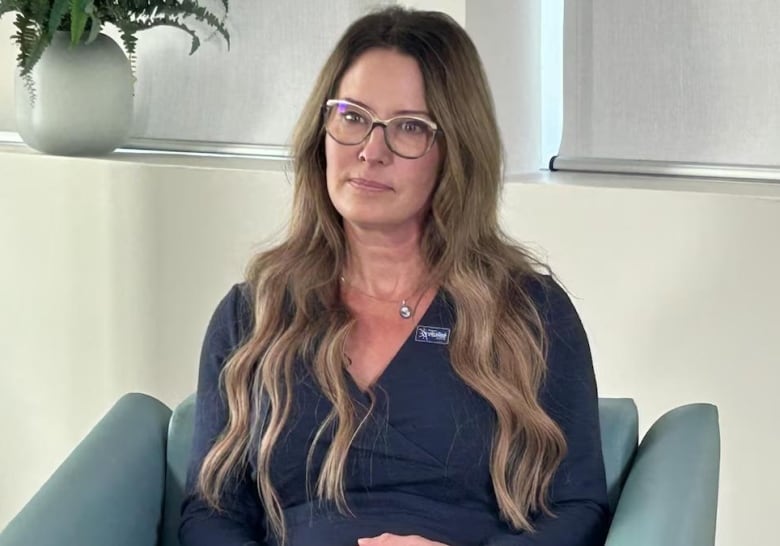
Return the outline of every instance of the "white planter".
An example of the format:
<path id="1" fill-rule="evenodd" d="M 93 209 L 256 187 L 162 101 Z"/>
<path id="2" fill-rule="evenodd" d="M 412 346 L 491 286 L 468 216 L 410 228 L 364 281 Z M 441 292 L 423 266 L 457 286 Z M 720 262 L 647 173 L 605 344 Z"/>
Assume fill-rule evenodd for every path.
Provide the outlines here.
<path id="1" fill-rule="evenodd" d="M 16 113 L 17 129 L 25 143 L 42 152 L 59 155 L 99 155 L 108 153 L 123 144 L 129 136 L 133 114 L 133 77 L 129 61 L 120 46 L 108 36 L 101 34 L 91 43 L 70 47 L 70 34 L 58 31 L 31 73 L 36 97 L 32 100 L 24 81 L 16 71 Z"/>

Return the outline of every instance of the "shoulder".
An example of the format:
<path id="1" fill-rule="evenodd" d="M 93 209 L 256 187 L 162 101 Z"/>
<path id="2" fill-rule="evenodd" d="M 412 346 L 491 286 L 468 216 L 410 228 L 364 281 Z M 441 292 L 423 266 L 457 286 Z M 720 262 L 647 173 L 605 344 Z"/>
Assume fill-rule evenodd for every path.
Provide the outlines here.
<path id="1" fill-rule="evenodd" d="M 545 326 L 570 326 L 572 321 L 579 323 L 579 318 L 576 310 L 567 292 L 555 279 L 551 274 L 530 274 L 522 277 L 520 281 L 522 288 L 539 314 Z"/>
<path id="2" fill-rule="evenodd" d="M 522 282 L 523 289 L 538 314 L 544 333 L 548 367 L 553 374 L 558 370 L 570 373 L 573 367 L 581 367 L 585 370 L 591 367 L 590 347 L 587 335 L 579 315 L 567 292 L 552 275 L 539 275 L 527 276 Z"/>
<path id="3" fill-rule="evenodd" d="M 243 339 L 251 333 L 253 324 L 253 299 L 251 287 L 246 283 L 239 283 L 234 285 L 221 300 L 213 314 L 207 330 L 207 342 L 235 347 L 240 344 Z"/>

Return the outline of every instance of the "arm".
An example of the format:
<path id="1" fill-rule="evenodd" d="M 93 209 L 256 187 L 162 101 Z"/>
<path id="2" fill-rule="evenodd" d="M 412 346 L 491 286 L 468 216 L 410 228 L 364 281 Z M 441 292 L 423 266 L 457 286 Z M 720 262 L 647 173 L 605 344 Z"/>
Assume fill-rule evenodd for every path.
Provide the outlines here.
<path id="1" fill-rule="evenodd" d="M 545 383 L 540 393 L 540 400 L 546 412 L 561 428 L 567 443 L 567 453 L 555 475 L 550 493 L 551 508 L 556 517 L 541 514 L 534 518 L 535 533 L 507 533 L 491 538 L 485 546 L 599 546 L 604 544 L 608 521 L 608 505 L 605 474 L 601 449 L 597 391 L 587 337 L 575 309 L 565 292 L 551 279 L 547 278 L 545 283 L 532 285 L 529 291 L 540 309 L 548 337 L 548 369 Z"/>
<path id="2" fill-rule="evenodd" d="M 163 484 L 165 480 L 165 434 L 171 411 L 157 400 L 143 394 L 129 394 L 122 397 L 79 444 L 21 511 L 0 534 L 0 546 L 57 546 L 65 544 L 77 544 L 81 546 L 127 546 L 155 543 L 163 498 Z"/>
<path id="3" fill-rule="evenodd" d="M 240 344 L 251 323 L 251 308 L 240 287 L 235 285 L 219 305 L 212 318 L 207 331 L 201 356 L 195 413 L 194 434 L 179 536 L 181 546 L 239 546 L 258 545 L 263 528 L 264 511 L 259 499 L 254 482 L 248 474 L 228 485 L 222 497 L 223 512 L 217 514 L 197 495 L 195 485 L 202 462 L 227 422 L 227 403 L 219 388 L 220 371 L 231 354 Z"/>
<path id="4" fill-rule="evenodd" d="M 717 407 L 707 404 L 690 404 L 670 410 L 654 423 L 641 442 L 618 503 L 607 542 L 607 546 L 713 546 L 715 539 L 720 451 L 720 442 Z"/>

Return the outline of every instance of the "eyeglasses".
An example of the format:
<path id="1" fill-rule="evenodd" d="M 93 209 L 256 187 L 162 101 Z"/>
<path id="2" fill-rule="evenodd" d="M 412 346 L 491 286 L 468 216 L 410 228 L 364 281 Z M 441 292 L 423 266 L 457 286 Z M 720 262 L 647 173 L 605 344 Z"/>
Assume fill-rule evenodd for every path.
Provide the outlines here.
<path id="1" fill-rule="evenodd" d="M 408 159 L 417 159 L 426 154 L 431 148 L 439 131 L 436 123 L 422 117 L 412 116 L 399 116 L 384 120 L 378 118 L 365 108 L 345 100 L 332 99 L 326 101 L 324 108 L 325 112 L 325 130 L 335 141 L 343 145 L 358 145 L 365 141 L 377 125 L 384 129 L 384 137 L 387 147 L 398 156 Z"/>

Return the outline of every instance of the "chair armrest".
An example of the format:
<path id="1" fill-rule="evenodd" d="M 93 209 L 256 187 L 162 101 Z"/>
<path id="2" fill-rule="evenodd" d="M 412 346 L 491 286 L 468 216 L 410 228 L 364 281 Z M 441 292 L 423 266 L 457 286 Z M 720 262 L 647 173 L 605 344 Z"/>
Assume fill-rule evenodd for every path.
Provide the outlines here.
<path id="1" fill-rule="evenodd" d="M 0 535 L 0 546 L 55 546 L 67 545 L 92 546 L 156 546 L 164 492 L 166 436 L 170 410 L 154 398 L 140 394 L 128 394 L 121 398 L 80 443 Z"/>
<path id="2" fill-rule="evenodd" d="M 605 546 L 714 546 L 720 455 L 720 440 L 717 407 L 707 404 L 690 404 L 672 410 L 661 417 L 650 429 L 641 443 L 619 500 Z"/>

